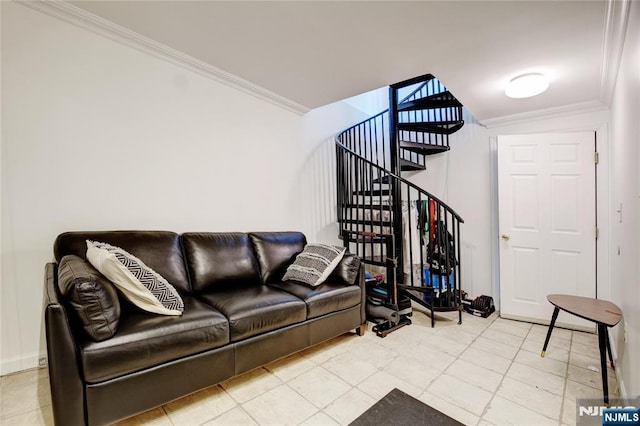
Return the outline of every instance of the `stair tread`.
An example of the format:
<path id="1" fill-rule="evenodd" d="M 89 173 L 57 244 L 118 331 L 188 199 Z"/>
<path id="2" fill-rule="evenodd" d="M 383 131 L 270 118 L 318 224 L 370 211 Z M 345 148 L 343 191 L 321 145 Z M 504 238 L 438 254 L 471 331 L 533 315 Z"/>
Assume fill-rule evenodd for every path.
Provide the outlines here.
<path id="1" fill-rule="evenodd" d="M 379 225 L 385 226 L 389 226 L 393 223 L 389 220 L 385 220 L 373 219 L 375 220 L 367 219 L 348 218 L 344 218 L 339 221 L 345 223 L 350 223 L 368 225 L 381 226 Z"/>
<path id="2" fill-rule="evenodd" d="M 424 143 L 405 141 L 399 141 L 400 148 L 410 151 L 427 155 L 435 154 L 444 152 L 449 150 L 451 148 L 449 146 L 437 145 Z"/>
<path id="3" fill-rule="evenodd" d="M 462 107 L 462 105 L 449 91 L 445 91 L 417 99 L 409 100 L 398 105 L 398 111 L 409 111 L 440 108 L 453 107 Z"/>
<path id="4" fill-rule="evenodd" d="M 367 190 L 361 190 L 355 191 L 354 190 L 353 195 L 365 195 L 372 196 L 391 195 L 391 191 L 388 189 L 369 189 Z"/>
<path id="5" fill-rule="evenodd" d="M 344 208 L 358 209 L 377 210 L 392 210 L 392 205 L 388 204 L 354 204 L 348 203 L 350 204 L 344 204 Z"/>
<path id="6" fill-rule="evenodd" d="M 400 167 L 402 171 L 411 171 L 426 170 L 426 166 L 418 164 L 408 160 L 404 159 L 400 159 Z"/>
<path id="7" fill-rule="evenodd" d="M 454 133 L 464 126 L 464 120 L 457 120 L 453 121 L 424 122 L 404 123 L 398 123 L 398 129 L 401 130 L 414 131 L 439 134 L 450 134 Z"/>

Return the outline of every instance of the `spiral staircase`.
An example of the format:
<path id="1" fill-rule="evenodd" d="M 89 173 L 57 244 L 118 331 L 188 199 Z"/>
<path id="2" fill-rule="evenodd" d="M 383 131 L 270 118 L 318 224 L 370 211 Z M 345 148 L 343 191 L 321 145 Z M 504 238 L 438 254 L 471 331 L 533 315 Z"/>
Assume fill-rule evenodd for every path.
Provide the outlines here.
<path id="1" fill-rule="evenodd" d="M 344 247 L 362 258 L 368 270 L 382 276 L 382 285 L 387 297 L 387 306 L 399 313 L 398 302 L 407 297 L 430 310 L 432 328 L 434 325 L 434 311 L 458 311 L 458 321 L 462 320 L 461 310 L 460 225 L 464 221 L 451 207 L 430 193 L 402 177 L 403 172 L 426 170 L 426 156 L 440 154 L 449 150 L 449 136 L 464 126 L 461 103 L 431 73 L 392 85 L 389 89 L 389 109 L 343 131 L 336 136 L 337 194 L 337 216 Z M 374 329 L 381 337 L 398 328 L 411 323 L 407 315 L 395 315 L 395 319 L 379 323 Z M 411 92 L 399 100 L 398 92 Z"/>

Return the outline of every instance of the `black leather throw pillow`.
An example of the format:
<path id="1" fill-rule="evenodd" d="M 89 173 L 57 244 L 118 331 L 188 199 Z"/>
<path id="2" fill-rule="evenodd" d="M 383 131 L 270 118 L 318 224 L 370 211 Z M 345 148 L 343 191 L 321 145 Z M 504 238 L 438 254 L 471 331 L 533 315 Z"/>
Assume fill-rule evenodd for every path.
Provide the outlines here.
<path id="1" fill-rule="evenodd" d="M 105 340 L 113 336 L 117 330 L 120 318 L 120 304 L 117 292 L 113 284 L 84 259 L 74 255 L 68 255 L 61 259 L 58 271 L 58 286 L 60 291 L 67 299 L 79 318 L 86 333 L 95 341 Z"/>
<path id="2" fill-rule="evenodd" d="M 349 253 L 345 253 L 340 263 L 336 267 L 332 273 L 329 279 L 335 278 L 339 278 L 347 284 L 351 285 L 355 284 L 360 265 L 360 258 L 353 254 Z"/>

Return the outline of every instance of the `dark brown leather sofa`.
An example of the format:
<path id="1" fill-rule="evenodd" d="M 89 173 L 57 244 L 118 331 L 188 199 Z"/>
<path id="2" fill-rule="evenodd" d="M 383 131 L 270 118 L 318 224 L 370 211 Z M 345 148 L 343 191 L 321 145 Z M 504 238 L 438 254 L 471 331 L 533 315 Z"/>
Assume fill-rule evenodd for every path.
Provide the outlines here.
<path id="1" fill-rule="evenodd" d="M 55 263 L 46 264 L 45 285 L 46 298 L 45 317 L 50 381 L 54 418 L 57 425 L 108 424 L 163 404 L 354 329 L 360 334 L 365 331 L 364 274 L 358 258 L 347 254 L 326 282 L 315 288 L 281 280 L 287 267 L 306 244 L 305 235 L 295 232 L 232 233 L 176 233 L 160 231 L 108 231 L 104 232 L 73 232 L 61 234 L 54 242 Z M 69 302 L 62 296 L 57 284 L 57 265 L 65 255 L 75 255 L 85 258 L 87 239 L 104 242 L 120 247 L 137 257 L 165 278 L 179 291 L 184 302 L 184 311 L 182 316 L 166 316 L 151 314 L 123 304 L 119 326 L 113 337 L 97 342 L 87 336 Z"/>

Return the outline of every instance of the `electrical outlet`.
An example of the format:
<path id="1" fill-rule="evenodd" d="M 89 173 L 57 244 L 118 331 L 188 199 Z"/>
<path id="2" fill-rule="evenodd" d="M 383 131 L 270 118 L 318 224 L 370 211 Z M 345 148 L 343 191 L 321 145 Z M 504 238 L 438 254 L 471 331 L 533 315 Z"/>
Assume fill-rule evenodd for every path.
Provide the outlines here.
<path id="1" fill-rule="evenodd" d="M 47 358 L 45 357 L 40 357 L 38 361 L 38 366 L 41 368 L 47 367 Z"/>

